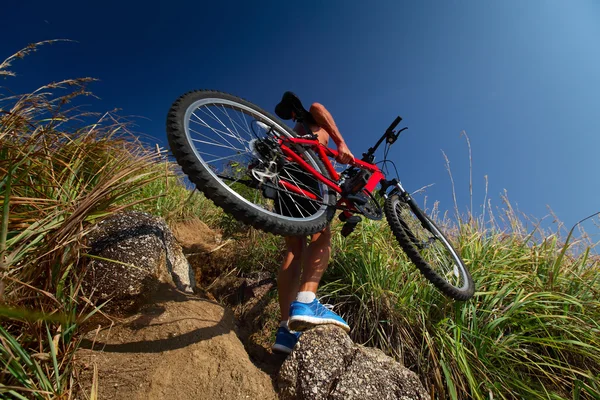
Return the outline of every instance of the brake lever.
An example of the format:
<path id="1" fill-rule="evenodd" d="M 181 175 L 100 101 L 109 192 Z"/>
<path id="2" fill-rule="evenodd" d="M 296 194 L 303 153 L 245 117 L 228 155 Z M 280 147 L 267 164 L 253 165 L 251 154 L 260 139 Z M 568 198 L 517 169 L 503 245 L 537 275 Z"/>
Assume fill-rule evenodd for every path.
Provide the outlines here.
<path id="1" fill-rule="evenodd" d="M 401 129 L 396 133 L 395 134 L 393 130 L 391 133 L 387 138 L 387 143 L 391 145 L 392 144 L 396 141 L 402 132 L 408 129 L 408 127 L 405 127 Z"/>

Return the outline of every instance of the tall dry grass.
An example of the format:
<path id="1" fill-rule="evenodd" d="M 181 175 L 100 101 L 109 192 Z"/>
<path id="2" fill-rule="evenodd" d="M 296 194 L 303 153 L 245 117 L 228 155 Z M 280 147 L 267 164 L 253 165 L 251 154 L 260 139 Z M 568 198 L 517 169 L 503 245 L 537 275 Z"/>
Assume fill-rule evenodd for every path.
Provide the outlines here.
<path id="1" fill-rule="evenodd" d="M 128 130 L 128 122 L 111 112 L 100 114 L 86 111 L 80 106 L 82 97 L 91 96 L 88 86 L 94 79 L 80 78 L 51 83 L 24 95 L 0 95 L 0 322 L 0 397 L 19 398 L 68 398 L 72 393 L 75 383 L 72 373 L 72 357 L 78 345 L 78 327 L 99 309 L 80 293 L 86 236 L 93 224 L 103 218 L 128 208 L 139 208 L 173 218 L 180 218 L 195 211 L 189 205 L 202 207 L 204 199 L 188 199 L 190 193 L 182 184 L 161 150 L 148 149 Z M 10 64 L 34 51 L 37 47 L 51 42 L 42 42 L 23 49 L 0 64 L 0 75 L 11 77 Z"/>
<path id="2" fill-rule="evenodd" d="M 455 302 L 446 298 L 423 278 L 396 243 L 385 221 L 369 221 L 360 225 L 356 233 L 346 239 L 335 234 L 332 261 L 321 286 L 322 295 L 338 305 L 338 310 L 352 326 L 351 335 L 355 341 L 382 349 L 418 373 L 427 388 L 437 399 L 515 399 L 600 399 L 600 259 L 593 251 L 595 245 L 577 225 L 566 234 L 560 228 L 553 232 L 543 231 L 537 222 L 529 229 L 525 220 L 504 196 L 503 207 L 494 213 L 489 202 L 484 214 L 457 216 L 457 223 L 438 215 L 437 222 L 448 233 L 473 276 L 477 290 L 473 299 L 466 302 Z"/>

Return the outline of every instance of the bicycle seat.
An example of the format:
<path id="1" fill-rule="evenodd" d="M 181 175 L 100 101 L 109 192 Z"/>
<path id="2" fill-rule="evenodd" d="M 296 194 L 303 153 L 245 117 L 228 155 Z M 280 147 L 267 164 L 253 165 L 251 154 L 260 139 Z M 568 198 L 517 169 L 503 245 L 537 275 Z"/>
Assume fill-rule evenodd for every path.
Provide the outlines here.
<path id="1" fill-rule="evenodd" d="M 290 91 L 286 91 L 283 95 L 282 100 L 275 106 L 275 112 L 281 119 L 288 120 L 292 118 L 292 112 L 296 113 L 296 118 L 300 120 L 305 119 L 306 115 L 310 115 L 309 111 L 304 108 L 300 100 L 297 95 Z"/>

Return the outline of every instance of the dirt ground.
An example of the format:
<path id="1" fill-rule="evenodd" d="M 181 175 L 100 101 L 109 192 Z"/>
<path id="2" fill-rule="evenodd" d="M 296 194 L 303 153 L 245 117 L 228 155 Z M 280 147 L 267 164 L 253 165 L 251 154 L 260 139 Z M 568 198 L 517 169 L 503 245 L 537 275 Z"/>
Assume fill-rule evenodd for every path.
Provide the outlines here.
<path id="1" fill-rule="evenodd" d="M 240 282 L 229 276 L 221 283 L 225 290 L 237 290 L 238 306 L 235 310 L 221 306 L 209 292 L 200 290 L 205 295 L 186 295 L 164 284 L 155 297 L 135 315 L 108 326 L 88 332 L 76 357 L 82 388 L 76 399 L 89 399 L 94 373 L 97 369 L 98 399 L 216 399 L 278 399 L 271 382 L 285 358 L 270 353 L 268 334 L 274 328 L 261 323 L 261 314 L 275 306 L 274 299 L 263 295 L 273 287 L 269 279 L 256 280 L 258 284 L 240 288 Z M 191 221 L 173 226 L 173 232 L 181 244 L 197 274 L 197 282 L 202 282 L 208 274 L 212 277 L 218 274 L 219 265 L 229 261 L 234 248 L 218 234 L 199 221 Z M 248 316 L 249 320 L 236 320 L 236 316 Z M 242 304 L 245 292 L 250 300 Z"/>
<path id="2" fill-rule="evenodd" d="M 154 303 L 147 306 L 141 312 L 117 325 L 88 333 L 77 355 L 77 362 L 81 367 L 82 381 L 88 383 L 77 398 L 86 398 L 85 394 L 90 392 L 94 367 L 98 370 L 99 399 L 203 399 L 277 399 L 270 376 L 253 365 L 237 334 L 232 312 L 209 300 L 180 293 L 169 287 L 163 287 Z"/>

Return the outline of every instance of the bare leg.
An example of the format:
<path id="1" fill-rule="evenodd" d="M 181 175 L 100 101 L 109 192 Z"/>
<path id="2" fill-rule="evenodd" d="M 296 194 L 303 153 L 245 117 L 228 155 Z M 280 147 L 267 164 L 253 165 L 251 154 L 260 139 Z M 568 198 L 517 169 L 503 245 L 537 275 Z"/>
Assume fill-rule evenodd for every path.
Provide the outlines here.
<path id="1" fill-rule="evenodd" d="M 309 291 L 316 293 L 320 280 L 328 265 L 331 249 L 331 234 L 329 226 L 322 231 L 312 236 L 311 241 L 306 250 L 305 260 L 300 281 L 299 291 Z"/>
<path id="2" fill-rule="evenodd" d="M 327 324 L 333 324 L 343 329 L 347 332 L 351 329 L 344 319 L 317 301 L 310 292 L 316 294 L 319 283 L 328 265 L 331 249 L 331 233 L 328 226 L 321 232 L 313 236 L 305 252 L 303 268 L 300 281 L 298 301 L 293 303 L 293 313 L 288 322 L 290 330 L 297 331 L 304 331 L 318 325 Z"/>
<path id="3" fill-rule="evenodd" d="M 286 249 L 283 262 L 280 268 L 277 281 L 278 285 L 278 294 L 282 321 L 289 319 L 289 311 L 291 302 L 295 300 L 300 284 L 299 280 L 302 267 L 302 258 L 305 246 L 306 239 L 303 237 L 285 237 Z"/>

